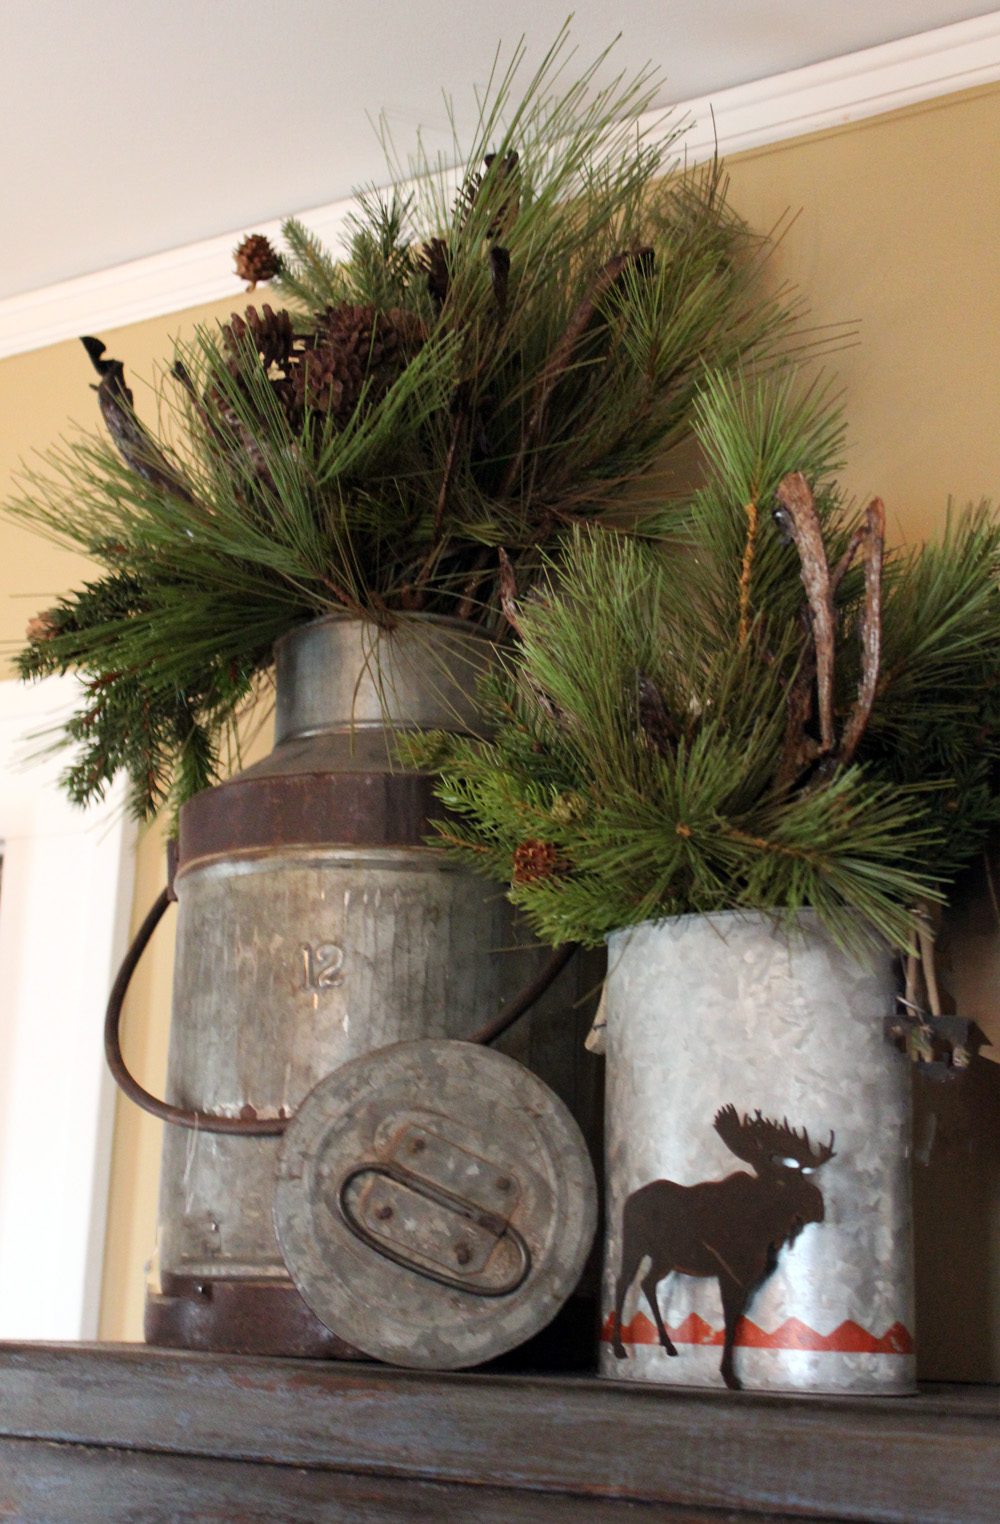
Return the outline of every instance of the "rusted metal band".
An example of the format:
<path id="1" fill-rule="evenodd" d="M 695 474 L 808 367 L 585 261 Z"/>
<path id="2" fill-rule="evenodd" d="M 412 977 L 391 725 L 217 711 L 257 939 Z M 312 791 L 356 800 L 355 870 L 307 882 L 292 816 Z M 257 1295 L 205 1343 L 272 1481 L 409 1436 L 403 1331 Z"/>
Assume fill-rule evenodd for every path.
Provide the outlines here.
<path id="1" fill-rule="evenodd" d="M 172 1348 L 314 1359 L 369 1360 L 366 1355 L 328 1330 L 306 1305 L 297 1289 L 288 1281 L 269 1282 L 241 1277 L 204 1278 L 161 1272 L 161 1291 L 147 1293 L 144 1322 L 145 1343 Z"/>
<path id="2" fill-rule="evenodd" d="M 179 861 L 182 868 L 199 859 L 242 851 L 286 846 L 425 847 L 431 818 L 442 815 L 442 806 L 433 798 L 433 777 L 419 773 L 329 772 L 238 778 L 192 797 L 180 813 Z"/>

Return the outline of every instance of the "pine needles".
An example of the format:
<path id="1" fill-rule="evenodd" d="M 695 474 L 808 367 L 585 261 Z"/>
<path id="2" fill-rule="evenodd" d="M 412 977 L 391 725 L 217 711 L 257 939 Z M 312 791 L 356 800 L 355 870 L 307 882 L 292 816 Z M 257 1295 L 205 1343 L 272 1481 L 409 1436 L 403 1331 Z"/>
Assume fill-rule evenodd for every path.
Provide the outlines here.
<path id="1" fill-rule="evenodd" d="M 473 143 L 455 150 L 472 167 L 465 180 L 420 153 L 405 167 L 392 159 L 390 189 L 362 193 L 344 259 L 336 260 L 296 221 L 288 221 L 274 284 L 290 310 L 256 309 L 178 349 L 157 392 L 161 425 L 154 436 L 138 421 L 120 368 L 89 341 L 102 377 L 100 405 L 120 453 L 90 438 L 56 448 L 7 511 L 95 560 L 103 573 L 35 620 L 18 664 L 25 677 L 76 669 L 88 695 L 68 734 L 84 746 L 65 777 L 80 803 L 99 795 L 118 769 L 127 771 L 141 816 L 214 780 L 225 736 L 267 669 L 274 639 L 302 620 L 344 611 L 386 625 L 424 613 L 452 615 L 497 627 L 501 546 L 522 581 L 579 526 L 614 512 L 651 466 L 685 436 L 706 375 L 752 353 L 766 358 L 788 333 L 795 311 L 785 296 L 764 296 L 758 277 L 768 248 L 728 209 L 719 165 L 679 173 L 673 160 L 675 135 L 644 120 L 657 83 L 649 73 L 597 86 L 604 55 L 568 87 L 561 82 L 568 55 L 565 29 L 520 98 L 514 92 L 522 50 L 485 92 Z M 253 238 L 245 257 L 276 264 Z"/>
<path id="2" fill-rule="evenodd" d="M 789 378 L 753 382 L 715 377 L 698 404 L 698 433 L 711 473 L 695 500 L 683 551 L 581 529 L 560 570 L 515 604 L 519 648 L 486 692 L 493 739 L 485 743 L 438 736 L 410 743 L 409 760 L 432 762 L 444 774 L 438 795 L 450 812 L 439 834 L 459 857 L 500 880 L 544 939 L 598 943 L 609 930 L 652 918 L 738 908 L 788 913 L 811 905 L 841 941 L 857 940 L 859 918 L 899 946 L 908 946 L 916 905 L 936 898 L 998 819 L 997 768 L 1000 758 L 1000 524 L 984 507 L 954 520 L 938 545 L 885 557 L 880 605 L 882 641 L 877 679 L 871 669 L 873 543 L 862 567 L 849 563 L 870 530 L 870 519 L 849 514 L 831 480 L 844 439 L 838 411 L 818 392 L 797 393 Z M 808 600 L 801 549 L 782 532 L 781 484 L 800 467 L 810 478 L 834 599 L 832 739 L 822 744 L 817 670 L 818 633 Z M 863 725 L 856 721 L 867 672 L 876 697 Z"/>

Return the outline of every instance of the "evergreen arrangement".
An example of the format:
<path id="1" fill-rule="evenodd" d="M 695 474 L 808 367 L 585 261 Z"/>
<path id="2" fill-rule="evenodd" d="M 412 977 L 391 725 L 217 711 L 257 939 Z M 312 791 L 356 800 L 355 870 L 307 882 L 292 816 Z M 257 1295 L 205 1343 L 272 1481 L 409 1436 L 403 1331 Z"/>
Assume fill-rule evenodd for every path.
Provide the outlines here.
<path id="1" fill-rule="evenodd" d="M 597 944 L 613 928 L 684 913 L 746 909 L 788 913 L 811 905 L 841 941 L 857 940 L 859 918 L 900 947 L 909 947 L 921 912 L 979 850 L 999 813 L 996 772 L 1000 751 L 1000 522 L 984 505 L 951 520 L 938 544 L 886 552 L 882 504 L 853 512 L 834 482 L 844 441 L 840 415 L 820 390 L 796 391 L 794 376 L 767 380 L 714 377 L 696 402 L 696 429 L 708 467 L 682 542 L 667 546 L 580 530 L 560 569 L 507 605 L 518 643 L 484 694 L 493 738 L 479 741 L 436 735 L 408 742 L 409 757 L 442 770 L 439 798 L 449 809 L 437 836 L 460 858 L 501 881 L 543 939 Z"/>
<path id="2" fill-rule="evenodd" d="M 677 170 L 676 135 L 647 117 L 658 82 L 649 72 L 601 85 L 604 56 L 567 88 L 565 31 L 519 99 L 514 89 L 522 52 L 490 81 L 471 145 L 456 144 L 455 160 L 473 166 L 464 181 L 420 151 L 404 170 L 390 150 L 390 188 L 362 195 L 344 258 L 335 259 L 294 219 L 284 225 L 284 253 L 256 234 L 237 250 L 239 271 L 252 283 L 269 280 L 284 306 L 264 304 L 178 348 L 156 388 L 157 428 L 139 420 L 122 368 L 96 339 L 84 340 L 100 377 L 99 400 L 110 438 L 83 438 L 53 450 L 8 511 L 96 562 L 96 578 L 32 620 L 18 666 L 24 678 L 77 669 L 86 700 L 67 730 L 77 749 L 64 781 L 76 801 L 98 798 L 119 769 L 128 774 L 138 815 L 180 801 L 218 776 L 235 720 L 269 666 L 274 640 L 301 621 L 338 611 L 389 626 L 428 612 L 496 625 L 502 547 L 517 577 L 529 579 L 577 525 L 643 506 L 642 477 L 685 436 L 705 374 L 787 341 L 794 304 L 762 293 L 760 269 L 768 247 L 729 210 L 719 165 Z"/>

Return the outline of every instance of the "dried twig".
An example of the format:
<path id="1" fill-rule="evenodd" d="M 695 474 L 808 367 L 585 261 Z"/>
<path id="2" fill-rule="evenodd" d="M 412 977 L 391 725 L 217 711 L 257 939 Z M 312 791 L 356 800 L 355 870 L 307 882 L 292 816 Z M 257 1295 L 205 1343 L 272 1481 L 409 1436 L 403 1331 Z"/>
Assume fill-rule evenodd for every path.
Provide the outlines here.
<path id="1" fill-rule="evenodd" d="M 940 1017 L 942 1013 L 941 1001 L 936 976 L 934 950 L 934 933 L 931 919 L 926 910 L 921 907 L 916 913 L 916 928 L 920 959 L 931 1016 Z"/>
<path id="2" fill-rule="evenodd" d="M 820 750 L 819 745 L 806 734 L 806 726 L 812 713 L 812 696 L 816 673 L 815 646 L 809 633 L 796 674 L 786 693 L 786 726 L 781 759 L 776 778 L 776 785 L 782 789 L 790 787 L 805 766 L 816 759 Z"/>
<path id="3" fill-rule="evenodd" d="M 744 645 L 749 633 L 749 606 L 751 578 L 758 520 L 757 505 L 752 499 L 746 505 L 745 510 L 747 518 L 747 533 L 739 585 L 739 645 Z"/>
<path id="4" fill-rule="evenodd" d="M 453 477 L 458 448 L 467 417 L 467 410 L 464 402 L 456 411 L 452 436 L 446 460 L 434 513 L 433 530 L 433 543 L 435 548 L 440 540 L 450 484 Z"/>
<path id="5" fill-rule="evenodd" d="M 805 587 L 812 621 L 812 630 L 815 649 L 821 752 L 827 754 L 834 750 L 833 699 L 835 617 L 830 575 L 819 518 L 812 493 L 802 472 L 786 475 L 777 490 L 777 496 L 782 506 L 778 511 L 794 542 L 800 558 L 802 580 Z"/>
<path id="6" fill-rule="evenodd" d="M 487 254 L 497 311 L 497 323 L 502 326 L 506 318 L 507 308 L 507 293 L 511 260 L 509 251 L 498 244 L 494 244 Z"/>
<path id="7" fill-rule="evenodd" d="M 152 485 L 188 503 L 194 503 L 193 495 L 135 413 L 133 392 L 125 383 L 123 362 L 104 358 L 106 347 L 99 339 L 87 335 L 81 341 L 102 381 L 95 387 L 102 416 L 113 442 L 127 465 L 138 475 Z"/>
<path id="8" fill-rule="evenodd" d="M 327 574 L 320 574 L 319 580 L 337 600 L 356 617 L 365 618 L 367 612 L 355 596 Z M 375 595 L 372 600 L 376 610 L 368 617 L 374 617 L 376 623 L 387 627 L 392 622 L 383 600 Z"/>
<path id="9" fill-rule="evenodd" d="M 475 557 L 469 575 L 463 588 L 463 596 L 456 609 L 457 618 L 469 619 L 477 607 L 477 594 L 483 580 L 485 568 L 489 558 L 489 550 L 484 545 Z"/>
<path id="10" fill-rule="evenodd" d="M 785 740 L 776 780 L 779 787 L 789 787 L 809 762 L 821 762 L 810 786 L 815 786 L 852 761 L 868 723 L 877 692 L 881 649 L 881 599 L 885 518 L 883 502 L 875 498 L 867 509 L 865 523 L 856 529 L 831 576 L 827 560 L 820 523 L 812 494 L 800 472 L 786 477 L 777 491 L 782 507 L 779 512 L 799 552 L 810 615 L 810 637 L 795 678 L 788 690 Z M 834 743 L 832 698 L 835 622 L 833 594 L 862 545 L 865 564 L 865 604 L 859 626 L 862 648 L 862 670 L 857 695 L 838 745 Z M 818 743 L 807 735 L 806 728 L 811 714 L 814 679 L 819 696 L 821 737 Z"/>
<path id="11" fill-rule="evenodd" d="M 452 435 L 436 502 L 430 546 L 412 582 L 402 592 L 401 601 L 408 610 L 421 610 L 426 602 L 425 588 L 437 560 L 443 536 L 443 529 L 448 497 L 458 455 L 458 448 L 468 420 L 469 413 L 468 386 L 464 385 L 459 388 L 454 405 L 454 421 Z"/>
<path id="12" fill-rule="evenodd" d="M 517 634 L 521 633 L 517 615 L 516 604 L 518 593 L 514 568 L 505 550 L 501 547 L 499 551 L 500 570 L 499 577 L 499 591 L 502 611 L 507 621 Z"/>
<path id="13" fill-rule="evenodd" d="M 884 550 L 885 511 L 881 499 L 875 498 L 867 509 L 864 536 L 865 574 L 865 603 L 860 625 L 862 652 L 862 670 L 856 699 L 843 732 L 837 755 L 838 766 L 846 766 L 851 762 L 866 728 L 876 696 L 881 652 L 881 587 Z"/>

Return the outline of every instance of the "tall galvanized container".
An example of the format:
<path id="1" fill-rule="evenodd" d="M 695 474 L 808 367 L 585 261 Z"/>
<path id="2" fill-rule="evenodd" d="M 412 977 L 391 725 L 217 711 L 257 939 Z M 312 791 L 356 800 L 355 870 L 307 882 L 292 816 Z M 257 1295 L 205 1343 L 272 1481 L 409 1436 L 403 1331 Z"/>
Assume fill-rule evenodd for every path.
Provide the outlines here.
<path id="1" fill-rule="evenodd" d="M 169 1101 L 220 1116 L 262 1118 L 290 1115 L 321 1077 L 364 1052 L 408 1038 L 465 1036 L 496 1012 L 537 968 L 537 950 L 512 950 L 511 911 L 496 887 L 447 863 L 424 843 L 429 816 L 440 815 L 430 777 L 403 770 L 393 755 L 395 733 L 411 728 L 474 729 L 474 684 L 492 654 L 487 640 L 463 622 L 430 618 L 406 623 L 390 634 L 352 619 L 334 617 L 303 627 L 278 643 L 275 747 L 268 759 L 187 803 L 181 814 L 176 888 L 179 914 L 168 1084 Z M 158 1275 L 147 1301 L 146 1335 L 153 1343 L 309 1355 L 346 1352 L 304 1305 L 286 1271 L 272 1227 L 272 1175 L 278 1140 L 165 1128 L 159 1216 Z"/>
<path id="2" fill-rule="evenodd" d="M 687 1385 L 723 1386 L 724 1288 L 734 1294 L 742 1276 L 747 1299 L 733 1348 L 735 1380 L 750 1389 L 897 1394 L 914 1390 L 912 1246 L 909 1185 L 910 1083 L 907 1061 L 885 1041 L 885 1021 L 894 1009 L 894 971 L 888 949 L 873 947 L 857 958 L 837 948 L 812 912 L 803 912 L 791 937 L 763 915 L 712 914 L 649 923 L 610 936 L 607 986 L 606 1247 L 600 1372 L 610 1378 Z M 765 1260 L 777 1266 L 755 1291 L 753 1278 Z M 658 1312 L 675 1354 L 668 1353 L 656 1327 Z M 742 1172 L 742 1178 L 720 1190 L 714 1183 Z"/>

